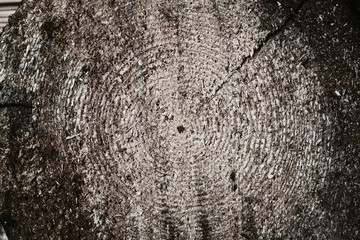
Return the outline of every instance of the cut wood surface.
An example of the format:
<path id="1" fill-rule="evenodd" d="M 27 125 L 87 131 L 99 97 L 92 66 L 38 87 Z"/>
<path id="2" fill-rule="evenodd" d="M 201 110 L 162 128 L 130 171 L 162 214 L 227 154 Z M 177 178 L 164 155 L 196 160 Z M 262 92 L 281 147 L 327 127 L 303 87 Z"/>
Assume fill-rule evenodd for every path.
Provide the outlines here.
<path id="1" fill-rule="evenodd" d="M 10 240 L 19 239 L 360 239 L 360 219 L 360 131 L 359 32 L 351 23 L 349 10 L 338 1 L 282 0 L 233 1 L 229 0 L 174 1 L 152 0 L 141 1 L 29 0 L 11 17 L 0 38 L 0 219 Z"/>

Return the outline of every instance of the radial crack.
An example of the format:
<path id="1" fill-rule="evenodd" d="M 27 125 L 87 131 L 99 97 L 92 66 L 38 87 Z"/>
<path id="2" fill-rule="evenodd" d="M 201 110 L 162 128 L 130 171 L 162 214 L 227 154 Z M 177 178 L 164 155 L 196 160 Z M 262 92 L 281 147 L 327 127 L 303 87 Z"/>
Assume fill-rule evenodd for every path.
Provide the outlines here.
<path id="1" fill-rule="evenodd" d="M 291 12 L 289 16 L 283 23 L 280 27 L 273 31 L 268 34 L 263 41 L 261 41 L 259 45 L 253 50 L 251 54 L 244 58 L 240 65 L 234 70 L 236 71 L 240 70 L 245 63 L 252 59 L 254 59 L 261 50 L 269 41 L 280 33 L 284 31 L 289 24 L 298 14 L 301 10 L 303 6 L 307 0 L 302 0 L 301 2 L 294 11 Z"/>
<path id="2" fill-rule="evenodd" d="M 239 72 L 242 67 L 249 61 L 255 58 L 257 55 L 262 49 L 269 41 L 280 33 L 284 31 L 284 30 L 289 24 L 299 13 L 303 7 L 307 0 L 302 0 L 299 4 L 295 9 L 295 10 L 291 12 L 289 16 L 278 28 L 271 32 L 267 34 L 267 36 L 260 43 L 248 56 L 244 57 L 239 66 L 235 68 L 235 69 L 231 71 L 232 73 L 237 72 Z M 210 102 L 218 93 L 229 81 L 230 80 L 225 80 L 215 91 L 210 97 L 209 100 Z"/>

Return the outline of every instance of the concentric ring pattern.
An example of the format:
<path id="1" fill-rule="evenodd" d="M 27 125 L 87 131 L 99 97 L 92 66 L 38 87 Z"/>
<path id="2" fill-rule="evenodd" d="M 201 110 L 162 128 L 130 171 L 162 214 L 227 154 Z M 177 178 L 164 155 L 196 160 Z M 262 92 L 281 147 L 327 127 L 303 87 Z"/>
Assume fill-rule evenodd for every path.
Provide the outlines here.
<path id="1" fill-rule="evenodd" d="M 319 125 L 307 122 L 317 116 L 312 112 L 307 114 L 300 112 L 301 102 L 285 90 L 286 81 L 299 81 L 299 89 L 317 89 L 309 83 L 301 83 L 301 76 L 270 77 L 266 72 L 241 74 L 235 71 L 237 40 L 230 41 L 227 35 L 222 33 L 218 17 L 204 5 L 192 6 L 187 3 L 179 5 L 179 10 L 168 9 L 165 4 L 161 6 L 148 5 L 146 17 L 133 26 L 135 32 L 139 26 L 146 29 L 141 36 L 127 39 L 127 46 L 121 53 L 117 72 L 103 75 L 93 87 L 82 83 L 76 90 L 68 86 L 63 89 L 71 92 L 61 94 L 75 100 L 64 107 L 75 110 L 77 122 L 71 122 L 80 135 L 86 126 L 86 136 L 79 137 L 85 141 L 89 157 L 85 157 L 86 164 L 91 166 L 87 183 L 90 192 L 89 201 L 94 207 L 95 224 L 101 227 L 108 221 L 120 223 L 119 229 L 133 229 L 132 234 L 137 233 L 137 237 L 144 238 L 153 231 L 155 236 L 164 237 L 172 234 L 187 237 L 205 236 L 215 238 L 230 236 L 234 227 L 240 229 L 238 234 L 251 234 L 244 212 L 258 208 L 276 208 L 293 211 L 285 201 L 305 203 L 296 197 L 299 191 L 311 192 L 311 181 L 309 171 L 320 166 L 312 161 L 318 158 L 298 140 L 311 139 L 311 133 L 317 138 Z M 272 217 L 278 222 L 287 221 L 288 212 L 279 212 L 275 209 L 260 217 L 254 212 L 254 225 L 261 229 L 261 222 Z M 109 206 L 109 219 L 102 219 L 104 206 Z M 285 72 L 281 66 L 274 65 L 276 72 Z M 270 63 L 265 69 L 272 68 Z M 130 18 L 123 22 L 132 22 Z"/>
<path id="2" fill-rule="evenodd" d="M 321 188 L 330 169 L 331 158 L 324 153 L 332 151 L 329 142 L 329 117 L 325 112 L 320 98 L 321 86 L 313 69 L 304 67 L 299 60 L 312 53 L 301 37 L 285 31 L 272 39 L 260 50 L 261 43 L 270 30 L 259 29 L 260 1 L 178 1 L 115 1 L 103 5 L 98 2 L 85 1 L 76 16 L 77 25 L 68 25 L 63 18 L 74 3 L 63 1 L 57 17 L 63 20 L 66 31 L 53 22 L 40 26 L 36 36 L 43 42 L 40 48 L 29 50 L 41 60 L 30 61 L 26 55 L 20 65 L 25 69 L 39 65 L 52 63 L 53 69 L 37 73 L 25 85 L 36 93 L 34 116 L 40 124 L 38 128 L 52 136 L 53 142 L 38 145 L 54 145 L 63 160 L 55 164 L 74 164 L 76 173 L 82 176 L 84 184 L 81 193 L 81 202 L 76 207 L 89 214 L 94 233 L 100 239 L 118 238 L 125 239 L 258 239 L 262 236 L 268 237 L 285 225 L 301 226 L 301 214 L 324 214 L 318 208 L 318 200 L 314 193 Z M 27 44 L 39 45 L 36 40 Z M 46 45 L 45 37 L 52 44 Z"/>

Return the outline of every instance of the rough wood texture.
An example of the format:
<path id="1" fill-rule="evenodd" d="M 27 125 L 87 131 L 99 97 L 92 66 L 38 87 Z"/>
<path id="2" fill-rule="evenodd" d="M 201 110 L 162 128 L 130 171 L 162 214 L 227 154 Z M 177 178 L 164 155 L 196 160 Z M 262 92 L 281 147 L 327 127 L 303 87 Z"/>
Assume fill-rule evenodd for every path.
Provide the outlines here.
<path id="1" fill-rule="evenodd" d="M 9 239 L 359 239 L 360 190 L 359 69 L 359 33 L 352 28 L 347 9 L 338 1 L 304 1 L 232 0 L 172 1 L 78 0 L 36 1 L 28 0 L 11 18 L 0 39 L 0 141 L 1 147 L 0 184 L 0 216 Z"/>

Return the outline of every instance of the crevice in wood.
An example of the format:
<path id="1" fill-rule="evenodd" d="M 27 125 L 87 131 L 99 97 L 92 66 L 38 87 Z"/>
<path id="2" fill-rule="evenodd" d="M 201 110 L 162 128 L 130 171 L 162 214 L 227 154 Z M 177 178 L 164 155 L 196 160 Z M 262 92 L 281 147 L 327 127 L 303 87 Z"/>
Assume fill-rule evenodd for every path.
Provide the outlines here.
<path id="1" fill-rule="evenodd" d="M 244 64 L 250 60 L 255 58 L 264 46 L 272 39 L 279 34 L 283 32 L 292 21 L 299 13 L 303 7 L 307 0 L 302 0 L 298 6 L 291 12 L 289 16 L 280 27 L 273 31 L 268 34 L 263 41 L 261 41 L 257 48 L 254 49 L 252 53 L 246 57 L 245 57 L 240 66 L 235 69 L 236 71 L 241 69 Z"/>
<path id="2" fill-rule="evenodd" d="M 268 42 L 279 34 L 283 32 L 292 21 L 299 13 L 303 7 L 304 5 L 308 0 L 302 0 L 299 4 L 290 14 L 288 18 L 284 21 L 282 25 L 281 25 L 276 29 L 268 34 L 252 52 L 241 61 L 240 65 L 230 72 L 232 73 L 237 72 L 239 72 L 244 65 L 249 61 L 256 58 L 257 55 Z M 210 102 L 218 93 L 229 81 L 230 80 L 226 80 L 216 89 L 214 93 L 209 99 Z"/>

